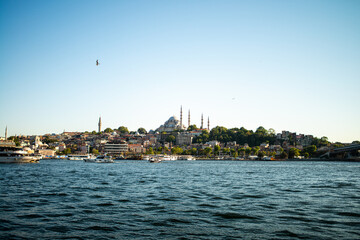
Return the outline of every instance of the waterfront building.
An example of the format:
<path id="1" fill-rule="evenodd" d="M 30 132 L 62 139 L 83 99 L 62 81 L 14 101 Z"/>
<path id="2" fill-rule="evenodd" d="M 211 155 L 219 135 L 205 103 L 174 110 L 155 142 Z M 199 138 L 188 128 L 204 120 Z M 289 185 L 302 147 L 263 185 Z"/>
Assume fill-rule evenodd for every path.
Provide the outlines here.
<path id="1" fill-rule="evenodd" d="M 37 151 L 39 152 L 38 153 L 41 155 L 45 157 L 54 157 L 55 155 L 55 151 L 51 149 L 41 149 Z"/>
<path id="2" fill-rule="evenodd" d="M 104 147 L 104 151 L 105 153 L 114 154 L 118 154 L 129 151 L 128 150 L 128 144 L 126 143 L 118 143 L 120 144 L 114 143 L 106 143 Z"/>

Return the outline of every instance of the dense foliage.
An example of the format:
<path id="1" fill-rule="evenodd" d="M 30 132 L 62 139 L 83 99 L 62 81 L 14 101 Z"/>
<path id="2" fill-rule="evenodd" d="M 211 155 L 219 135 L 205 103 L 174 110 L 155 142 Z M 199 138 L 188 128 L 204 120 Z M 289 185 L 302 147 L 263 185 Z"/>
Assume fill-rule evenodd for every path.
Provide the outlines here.
<path id="1" fill-rule="evenodd" d="M 209 132 L 205 130 L 201 134 L 192 141 L 195 143 L 204 143 L 209 141 L 216 140 L 222 143 L 236 141 L 236 143 L 242 145 L 246 143 L 250 146 L 258 146 L 262 143 L 267 142 L 270 144 L 274 144 L 276 137 L 275 132 L 271 129 L 267 130 L 260 126 L 254 133 L 252 130 L 248 130 L 243 127 L 239 128 L 234 128 L 228 129 L 224 127 L 218 126 L 214 128 Z"/>

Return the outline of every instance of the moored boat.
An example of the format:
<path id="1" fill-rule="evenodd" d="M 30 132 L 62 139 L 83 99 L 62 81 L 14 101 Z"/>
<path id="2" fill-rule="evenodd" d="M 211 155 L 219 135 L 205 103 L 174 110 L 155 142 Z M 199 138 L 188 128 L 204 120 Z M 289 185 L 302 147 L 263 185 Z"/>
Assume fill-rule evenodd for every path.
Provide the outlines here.
<path id="1" fill-rule="evenodd" d="M 84 159 L 85 162 L 96 163 L 114 163 L 114 161 L 111 156 L 103 155 L 101 155 L 95 158 Z"/>
<path id="2" fill-rule="evenodd" d="M 78 160 L 82 161 L 81 160 L 94 158 L 95 157 L 90 154 L 86 154 L 82 155 L 78 154 L 73 154 L 75 155 L 68 155 L 68 160 L 76 160 L 80 161 Z"/>
<path id="3" fill-rule="evenodd" d="M 148 161 L 151 163 L 158 163 L 162 161 L 161 157 L 157 156 L 154 156 L 150 157 Z"/>
<path id="4" fill-rule="evenodd" d="M 41 158 L 41 156 L 30 154 L 22 148 L 21 147 L 11 146 L 0 146 L 0 163 L 27 163 L 38 162 Z"/>

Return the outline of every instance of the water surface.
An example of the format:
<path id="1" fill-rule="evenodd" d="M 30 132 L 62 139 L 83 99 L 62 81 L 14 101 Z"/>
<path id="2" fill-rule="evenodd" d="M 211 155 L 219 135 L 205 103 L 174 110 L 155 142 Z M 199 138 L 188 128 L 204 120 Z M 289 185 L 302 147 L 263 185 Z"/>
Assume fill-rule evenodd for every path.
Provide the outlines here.
<path id="1" fill-rule="evenodd" d="M 142 161 L 123 161 L 111 164 L 98 164 L 64 160 L 43 160 L 36 164 L 0 164 L 0 239 L 184 239 L 360 239 L 360 163 L 338 162 L 261 162 L 239 161 L 175 161 L 152 164 Z"/>

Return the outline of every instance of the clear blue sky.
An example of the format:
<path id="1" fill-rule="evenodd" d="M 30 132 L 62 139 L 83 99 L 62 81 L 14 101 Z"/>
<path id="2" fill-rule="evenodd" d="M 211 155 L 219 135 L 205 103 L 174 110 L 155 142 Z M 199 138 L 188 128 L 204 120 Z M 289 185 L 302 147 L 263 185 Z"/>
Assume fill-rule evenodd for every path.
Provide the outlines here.
<path id="1" fill-rule="evenodd" d="M 191 122 L 199 126 L 202 112 L 206 118 L 210 115 L 211 126 L 242 127 L 254 130 L 258 127 L 273 128 L 278 132 L 284 130 L 313 135 L 318 137 L 327 136 L 330 141 L 351 142 L 360 138 L 360 1 L 307 0 L 295 1 L 225 1 L 168 1 L 79 1 L 9 1 L 0 1 L 0 129 L 8 127 L 9 135 L 59 133 L 63 131 L 91 131 L 97 129 L 98 117 L 102 117 L 103 127 L 117 128 L 123 125 L 134 131 L 141 126 L 148 130 L 157 128 L 172 115 L 178 116 L 181 104 L 187 124 L 187 110 L 191 109 Z M 97 58 L 101 66 L 94 65 Z M 4 129 L 0 133 L 4 137 Z"/>

